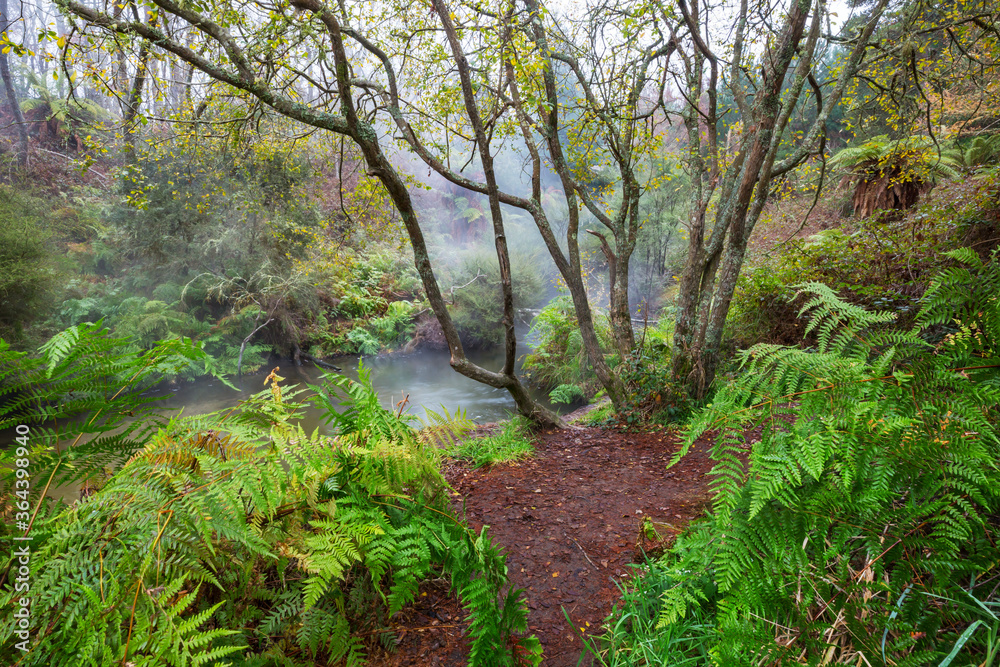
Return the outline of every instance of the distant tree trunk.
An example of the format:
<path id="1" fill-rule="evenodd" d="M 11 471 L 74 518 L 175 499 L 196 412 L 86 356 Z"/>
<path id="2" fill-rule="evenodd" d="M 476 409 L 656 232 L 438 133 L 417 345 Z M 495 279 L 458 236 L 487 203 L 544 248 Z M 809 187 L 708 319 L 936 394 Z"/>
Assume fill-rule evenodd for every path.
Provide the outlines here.
<path id="1" fill-rule="evenodd" d="M 635 344 L 634 331 L 632 325 L 629 301 L 629 258 L 631 254 L 631 250 L 626 254 L 616 254 L 602 233 L 592 230 L 587 232 L 595 236 L 600 240 L 603 253 L 608 263 L 609 271 L 609 316 L 612 334 L 616 347 L 623 360 L 631 353 Z"/>
<path id="2" fill-rule="evenodd" d="M 9 54 L 0 52 L 0 78 L 2 78 L 9 106 L 17 128 L 19 139 L 18 163 L 22 168 L 27 166 L 28 160 L 28 137 L 27 128 L 24 117 L 21 111 L 14 87 L 9 65 Z M 6 35 L 11 23 L 8 11 L 8 0 L 0 0 L 0 35 Z"/>
<path id="3" fill-rule="evenodd" d="M 125 133 L 126 149 L 130 154 L 134 153 L 136 137 L 138 126 L 137 118 L 142 101 L 142 94 L 146 80 L 146 71 L 149 53 L 149 42 L 144 40 L 139 53 L 139 62 L 126 103 L 123 124 Z"/>
<path id="4" fill-rule="evenodd" d="M 148 40 L 143 40 L 138 56 L 138 62 L 136 70 L 125 105 L 123 121 L 126 145 L 126 150 L 129 155 L 134 155 L 136 136 L 138 128 L 137 119 L 142 102 L 142 96 L 146 81 L 148 63 L 150 51 L 150 44 Z M 135 21 L 140 21 L 137 5 L 133 1 L 130 5 Z M 151 28 L 156 26 L 155 13 L 150 15 L 148 23 Z"/>

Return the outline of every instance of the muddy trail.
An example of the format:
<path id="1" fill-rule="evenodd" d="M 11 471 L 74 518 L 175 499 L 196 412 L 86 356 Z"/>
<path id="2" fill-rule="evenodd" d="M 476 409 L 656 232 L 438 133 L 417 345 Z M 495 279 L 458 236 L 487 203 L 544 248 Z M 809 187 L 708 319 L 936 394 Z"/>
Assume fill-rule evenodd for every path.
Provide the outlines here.
<path id="1" fill-rule="evenodd" d="M 476 469 L 457 461 L 446 464 L 444 474 L 457 493 L 455 507 L 476 531 L 487 524 L 494 542 L 505 549 L 512 584 L 525 590 L 529 610 L 528 625 L 544 646 L 543 666 L 558 667 L 593 664 L 588 656 L 581 661 L 582 635 L 597 636 L 620 593 L 619 589 L 633 573 L 630 564 L 642 562 L 644 553 L 660 551 L 688 521 L 700 515 L 708 499 L 707 474 L 712 467 L 705 442 L 699 441 L 678 465 L 666 471 L 666 465 L 680 445 L 676 436 L 664 431 L 639 433 L 583 428 L 539 433 L 534 458 L 516 463 Z M 418 601 L 393 620 L 396 635 L 394 652 L 371 656 L 374 665 L 466 665 L 465 614 L 443 580 L 424 583 Z M 662 539 L 648 540 L 642 525 L 647 518 Z"/>

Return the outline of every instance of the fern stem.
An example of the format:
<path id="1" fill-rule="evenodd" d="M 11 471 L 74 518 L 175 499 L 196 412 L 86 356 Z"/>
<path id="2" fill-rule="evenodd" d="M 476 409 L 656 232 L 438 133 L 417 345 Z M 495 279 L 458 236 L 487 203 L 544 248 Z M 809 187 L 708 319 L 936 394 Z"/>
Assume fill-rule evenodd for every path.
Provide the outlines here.
<path id="1" fill-rule="evenodd" d="M 471 530 L 464 526 L 461 521 L 450 515 L 427 505 L 424 505 L 425 508 L 442 516 L 447 518 L 459 526 L 465 529 L 469 534 L 473 534 Z M 388 494 L 372 494 L 372 498 L 379 497 L 387 497 L 398 498 L 412 501 L 412 499 L 404 495 Z M 405 510 L 405 508 L 377 501 L 373 501 L 374 503 L 401 510 Z"/>
<path id="2" fill-rule="evenodd" d="M 140 590 L 142 587 L 142 575 L 141 573 L 136 585 L 136 590 L 131 609 L 129 623 L 129 628 L 121 664 L 126 665 L 126 661 L 128 657 L 131 638 L 135 620 L 135 611 Z"/>
<path id="3" fill-rule="evenodd" d="M 60 459 L 56 463 L 44 488 L 39 498 L 31 518 L 22 536 L 27 536 L 31 529 L 52 482 L 55 474 L 62 462 Z"/>

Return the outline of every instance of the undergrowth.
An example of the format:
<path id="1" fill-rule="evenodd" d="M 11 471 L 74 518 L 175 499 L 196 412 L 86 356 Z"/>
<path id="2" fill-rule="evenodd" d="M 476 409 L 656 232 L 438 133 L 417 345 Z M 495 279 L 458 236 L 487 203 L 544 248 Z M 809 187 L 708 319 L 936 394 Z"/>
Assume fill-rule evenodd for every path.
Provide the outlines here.
<path id="1" fill-rule="evenodd" d="M 521 416 L 514 416 L 497 432 L 492 435 L 464 440 L 446 449 L 444 453 L 453 458 L 470 460 L 476 468 L 490 464 L 516 461 L 531 457 L 534 453 L 533 437 L 530 430 L 530 424 L 527 419 Z"/>
<path id="2" fill-rule="evenodd" d="M 715 609 L 712 603 L 695 606 L 681 619 L 666 628 L 660 625 L 662 598 L 667 591 L 683 582 L 684 586 L 700 586 L 700 592 L 707 601 L 715 598 L 714 583 L 709 577 L 702 575 L 700 582 L 691 583 L 691 573 L 676 570 L 672 565 L 665 562 L 650 561 L 644 565 L 632 565 L 636 575 L 626 584 L 617 584 L 622 597 L 611 614 L 603 634 L 592 638 L 585 638 L 585 650 L 601 664 L 610 667 L 623 667 L 665 665 L 673 667 L 692 667 L 712 664 L 709 652 L 715 631 Z"/>
<path id="3" fill-rule="evenodd" d="M 541 646 L 526 632 L 526 611 L 520 591 L 508 585 L 504 557 L 485 532 L 473 533 L 448 510 L 446 485 L 438 469 L 439 444 L 451 442 L 470 426 L 461 416 L 433 416 L 423 430 L 381 407 L 362 368 L 360 384 L 334 376 L 314 400 L 335 427 L 332 437 L 302 430 L 302 390 L 283 388 L 273 372 L 264 390 L 239 406 L 219 413 L 167 420 L 153 413 L 151 399 L 140 394 L 145 379 L 173 364 L 204 363 L 204 353 L 185 340 L 159 343 L 143 354 L 94 325 L 80 325 L 55 338 L 36 360 L 0 347 L 0 429 L 19 423 L 30 426 L 32 437 L 0 458 L 4 496 L 2 537 L 9 541 L 14 520 L 31 522 L 30 593 L 14 590 L 15 556 L 3 557 L 0 602 L 6 608 L 26 593 L 31 599 L 31 624 L 22 629 L 9 614 L 0 621 L 0 663 L 26 665 L 269 665 L 363 664 L 372 641 L 393 647 L 392 616 L 414 599 L 421 579 L 446 575 L 470 615 L 470 665 L 538 665 Z M 42 484 L 18 485 L 15 457 L 30 458 L 32 479 L 65 483 L 114 466 L 119 469 L 94 492 L 71 505 L 46 497 Z M 52 426 L 51 418 L 76 416 Z"/>
<path id="4" fill-rule="evenodd" d="M 1000 270 L 995 253 L 988 263 L 968 248 L 948 253 L 955 265 L 932 280 L 910 329 L 895 328 L 896 312 L 867 310 L 841 299 L 832 288 L 814 282 L 800 287 L 816 349 L 760 344 L 741 354 L 741 374 L 716 394 L 711 405 L 695 414 L 677 461 L 707 431 L 717 432 L 712 449 L 714 502 L 707 522 L 683 536 L 658 565 L 668 569 L 672 581 L 659 598 L 658 632 L 704 636 L 714 665 L 840 664 L 969 666 L 995 664 L 999 623 L 996 618 L 1000 552 L 995 539 L 1000 515 L 1000 444 L 997 423 L 1000 400 Z M 691 618 L 715 608 L 712 633 L 690 629 Z M 611 644 L 636 646 L 646 630 L 633 637 L 608 636 Z M 745 445 L 744 433 L 761 428 L 761 440 Z"/>
<path id="5" fill-rule="evenodd" d="M 805 322 L 796 318 L 796 305 L 788 303 L 795 291 L 791 286 L 811 280 L 829 285 L 850 302 L 870 308 L 896 311 L 901 325 L 910 326 L 921 306 L 920 298 L 938 272 L 955 264 L 946 251 L 967 245 L 985 258 L 996 244 L 1000 222 L 1000 169 L 992 169 L 973 177 L 939 186 L 933 197 L 904 214 L 882 211 L 868 217 L 850 220 L 805 239 L 795 239 L 764 252 L 754 251 L 746 270 L 740 275 L 727 328 L 737 344 L 747 346 L 760 341 L 792 344 L 801 340 Z"/>
<path id="6" fill-rule="evenodd" d="M 554 402 L 567 402 L 558 399 L 592 397 L 600 385 L 589 361 L 571 299 L 568 295 L 560 295 L 551 300 L 539 313 L 534 320 L 528 337 L 533 349 L 525 358 L 523 370 L 527 378 L 533 385 L 553 393 L 551 397 Z M 595 318 L 598 337 L 603 350 L 612 350 L 610 330 L 602 318 Z M 617 357 L 609 354 L 609 362 L 613 367 L 617 362 Z"/>
<path id="7" fill-rule="evenodd" d="M 608 400 L 588 412 L 575 421 L 586 426 L 594 427 L 607 426 L 615 417 L 615 412 L 614 407 Z"/>

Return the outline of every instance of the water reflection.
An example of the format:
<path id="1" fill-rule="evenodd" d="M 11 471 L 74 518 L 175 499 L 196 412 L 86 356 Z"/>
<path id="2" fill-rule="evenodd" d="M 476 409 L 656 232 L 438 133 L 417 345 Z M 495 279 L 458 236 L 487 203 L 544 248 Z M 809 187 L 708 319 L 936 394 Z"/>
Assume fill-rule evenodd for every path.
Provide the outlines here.
<path id="1" fill-rule="evenodd" d="M 341 374 L 357 380 L 359 360 L 369 369 L 373 386 L 379 395 L 383 406 L 394 410 L 398 402 L 408 397 L 406 412 L 421 417 L 425 416 L 427 408 L 438 412 L 442 406 L 452 412 L 461 407 L 471 420 L 482 423 L 504 419 L 516 409 L 507 390 L 492 388 L 460 375 L 451 368 L 447 351 L 430 351 L 413 354 L 360 359 L 354 356 L 326 360 L 341 368 Z M 185 384 L 174 389 L 160 389 L 156 393 L 165 395 L 162 408 L 183 408 L 183 415 L 201 414 L 229 408 L 251 395 L 264 389 L 264 378 L 271 367 L 278 366 L 278 375 L 284 378 L 282 386 L 321 384 L 324 370 L 308 365 L 297 367 L 291 361 L 283 360 L 262 372 L 233 381 L 240 391 L 235 391 L 213 379 L 205 379 Z M 501 352 L 470 353 L 470 360 L 491 370 L 501 368 L 503 360 Z M 307 407 L 303 425 L 307 430 L 323 426 L 315 409 Z M 535 397 L 551 408 L 544 393 L 536 392 Z M 518 370 L 524 352 L 518 361 Z"/>
<path id="2" fill-rule="evenodd" d="M 424 351 L 408 355 L 389 355 L 360 359 L 357 355 L 326 359 L 341 369 L 340 373 L 357 381 L 359 362 L 369 369 L 372 383 L 384 407 L 395 410 L 398 402 L 408 397 L 404 412 L 423 418 L 427 409 L 439 411 L 442 406 L 452 413 L 461 407 L 470 419 L 480 424 L 505 419 L 515 411 L 515 404 L 506 390 L 492 388 L 465 377 L 454 371 L 449 364 L 449 354 L 445 351 Z M 289 359 L 271 364 L 255 374 L 232 380 L 237 389 L 230 388 L 213 378 L 205 378 L 172 387 L 162 385 L 149 393 L 163 398 L 157 404 L 157 410 L 168 416 L 189 416 L 224 410 L 265 389 L 265 379 L 269 371 L 277 365 L 282 387 L 321 385 L 326 371 L 311 365 L 296 366 Z M 470 360 L 490 370 L 499 370 L 503 364 L 502 350 L 468 352 Z M 322 434 L 329 431 L 321 419 L 320 412 L 307 403 L 301 425 L 308 432 L 318 428 Z M 79 483 L 49 488 L 49 495 L 71 502 L 81 497 Z M 545 393 L 532 391 L 534 397 L 549 408 L 559 412 L 564 407 L 550 404 Z M 519 343 L 516 369 L 520 371 L 523 358 L 529 351 L 527 344 Z M 14 439 L 10 437 L 2 439 L 3 447 Z M 519 338 L 523 340 L 525 332 L 519 331 Z M 34 481 L 44 485 L 44 479 Z"/>

